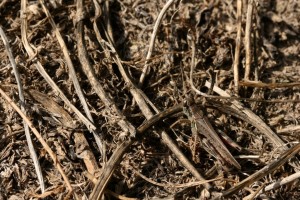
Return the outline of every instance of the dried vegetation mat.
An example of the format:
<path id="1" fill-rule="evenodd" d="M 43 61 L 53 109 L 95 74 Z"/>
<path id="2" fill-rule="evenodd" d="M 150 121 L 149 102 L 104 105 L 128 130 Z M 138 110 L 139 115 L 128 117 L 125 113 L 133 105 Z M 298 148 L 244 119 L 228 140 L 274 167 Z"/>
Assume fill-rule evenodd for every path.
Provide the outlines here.
<path id="1" fill-rule="evenodd" d="M 300 1 L 290 0 L 256 0 L 164 1 L 126 0 L 94 1 L 80 0 L 73 1 L 51 0 L 1 0 L 0 5 L 0 56 L 1 60 L 0 77 L 0 199 L 165 199 L 300 199 L 299 173 L 300 67 Z"/>

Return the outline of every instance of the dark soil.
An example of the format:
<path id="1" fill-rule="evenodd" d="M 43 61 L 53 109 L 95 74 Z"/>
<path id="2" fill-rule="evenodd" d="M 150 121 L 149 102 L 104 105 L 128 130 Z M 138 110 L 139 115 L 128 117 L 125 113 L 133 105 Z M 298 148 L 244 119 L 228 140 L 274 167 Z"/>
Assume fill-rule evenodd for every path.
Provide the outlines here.
<path id="1" fill-rule="evenodd" d="M 103 174 L 113 168 L 113 172 L 105 182 L 103 196 L 107 199 L 208 199 L 225 194 L 245 179 L 252 176 L 262 168 L 283 158 L 283 154 L 299 142 L 300 103 L 300 0 L 267 0 L 254 3 L 250 34 L 251 65 L 249 77 L 245 79 L 247 61 L 245 39 L 246 32 L 247 0 L 243 0 L 241 41 L 238 64 L 239 70 L 238 78 L 239 88 L 234 87 L 234 64 L 238 21 L 236 1 L 225 0 L 221 1 L 174 1 L 167 10 L 157 31 L 153 50 L 150 59 L 146 61 L 154 25 L 166 1 L 125 0 L 97 1 L 84 1 L 82 17 L 76 15 L 77 9 L 76 1 L 50 0 L 45 3 L 64 41 L 96 130 L 91 127 L 73 109 L 78 109 L 84 116 L 88 116 L 73 83 L 69 62 L 63 52 L 54 29 L 40 2 L 31 0 L 26 5 L 26 11 L 22 11 L 20 0 L 1 0 L 0 5 L 0 24 L 6 35 L 16 63 L 24 92 L 25 102 L 21 104 L 16 77 L 3 42 L 0 42 L 0 88 L 19 106 L 24 105 L 27 117 L 57 157 L 55 163 L 45 145 L 30 131 L 32 140 L 44 178 L 45 190 L 43 194 L 28 146 L 22 118 L 2 94 L 0 98 L 0 199 L 89 199 L 97 181 L 103 178 Z M 295 179 L 279 187 L 266 191 L 267 186 L 299 172 L 299 152 L 291 152 L 292 157 L 259 178 L 254 179 L 229 195 L 224 199 L 300 199 L 299 178 Z M 191 98 L 200 106 L 215 130 L 224 133 L 238 146 L 233 148 L 226 139 L 221 139 L 242 168 L 238 170 L 218 156 L 218 151 L 210 144 L 215 142 L 205 138 L 205 133 L 195 135 L 195 126 L 183 112 L 161 119 L 144 133 L 124 132 L 124 126 L 136 130 L 154 115 L 177 105 L 186 105 L 187 97 Z M 218 179 L 210 182 L 211 188 L 207 190 L 165 140 L 172 141 L 194 168 L 207 180 Z M 71 107 L 46 80 L 37 68 L 38 62 L 75 108 Z M 219 99 L 220 92 L 204 84 L 210 81 L 236 99 Z M 127 141 L 131 141 L 116 163 L 110 165 L 119 147 Z M 210 98 L 201 96 L 191 87 L 190 71 L 193 64 L 193 81 L 197 90 L 216 97 Z M 25 46 L 21 29 L 25 20 L 27 24 L 26 33 L 30 47 Z M 255 124 L 249 115 L 242 115 L 245 109 L 251 110 L 261 123 Z M 58 169 L 60 164 L 73 189 L 72 195 L 68 195 L 70 188 Z M 84 62 L 80 50 L 86 48 L 90 67 Z M 283 144 L 277 145 L 267 133 L 275 133 Z M 234 111 L 230 110 L 235 101 L 239 101 L 243 107 Z M 145 64 L 148 68 L 143 84 L 139 83 Z M 80 43 L 80 23 L 85 44 Z M 92 73 L 99 86 L 94 85 L 90 78 Z M 103 97 L 95 87 L 103 87 Z M 27 48 L 34 49 L 34 55 L 30 55 Z M 140 89 L 136 97 L 133 93 L 136 88 Z M 124 67 L 128 80 L 119 66 Z M 100 13 L 96 8 L 95 2 L 99 3 Z M 163 134 L 168 135 L 170 139 L 162 139 Z M 102 146 L 97 145 L 95 134 Z M 264 125 L 270 129 L 262 132 Z"/>

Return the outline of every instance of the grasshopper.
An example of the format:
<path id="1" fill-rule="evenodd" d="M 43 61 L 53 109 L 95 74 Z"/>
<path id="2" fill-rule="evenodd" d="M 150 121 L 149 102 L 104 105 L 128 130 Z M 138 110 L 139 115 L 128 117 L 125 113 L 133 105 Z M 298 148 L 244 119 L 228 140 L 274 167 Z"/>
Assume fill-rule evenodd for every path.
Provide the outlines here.
<path id="1" fill-rule="evenodd" d="M 218 161 L 220 161 L 224 169 L 228 171 L 233 166 L 238 169 L 242 169 L 240 165 L 228 150 L 218 135 L 215 131 L 208 119 L 204 114 L 202 110 L 201 106 L 197 105 L 193 102 L 191 98 L 187 98 L 187 106 L 186 113 L 193 126 L 192 129 L 193 131 L 193 127 L 196 131 L 196 134 L 200 134 L 205 137 L 203 141 L 207 148 L 207 151 L 213 155 Z M 229 164 L 230 168 L 226 168 Z"/>

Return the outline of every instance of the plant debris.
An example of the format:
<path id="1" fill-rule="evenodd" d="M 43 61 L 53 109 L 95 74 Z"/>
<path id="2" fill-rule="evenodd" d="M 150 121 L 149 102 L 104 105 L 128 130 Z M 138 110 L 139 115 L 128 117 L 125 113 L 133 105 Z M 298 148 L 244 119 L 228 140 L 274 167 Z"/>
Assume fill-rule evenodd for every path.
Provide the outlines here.
<path id="1" fill-rule="evenodd" d="M 0 52 L 1 63 L 0 80 L 0 199 L 86 199 L 95 200 L 104 197 L 110 199 L 294 199 L 300 199 L 299 174 L 300 92 L 299 86 L 300 74 L 300 1 L 287 0 L 187 1 L 138 1 L 122 0 L 102 1 L 20 0 L 3 0 L 0 4 L 1 33 Z M 193 108 L 198 121 L 204 118 L 209 121 L 209 129 L 204 122 L 196 127 L 187 112 L 190 98 L 194 101 Z M 211 130 L 215 135 L 211 137 L 205 130 Z M 224 168 L 229 164 L 233 165 L 231 169 Z M 227 154 L 219 153 L 220 148 Z"/>

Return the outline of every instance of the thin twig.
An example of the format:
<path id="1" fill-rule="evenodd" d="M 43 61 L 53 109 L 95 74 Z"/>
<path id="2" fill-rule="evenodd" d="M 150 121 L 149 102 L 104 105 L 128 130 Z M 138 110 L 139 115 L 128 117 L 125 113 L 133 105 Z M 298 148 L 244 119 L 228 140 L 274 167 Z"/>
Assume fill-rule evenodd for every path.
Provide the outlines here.
<path id="1" fill-rule="evenodd" d="M 201 181 L 205 181 L 206 180 L 193 165 L 186 157 L 178 147 L 177 145 L 168 134 L 164 131 L 163 131 L 161 135 L 161 137 L 163 141 L 168 147 L 172 152 L 178 159 L 189 171 L 195 178 Z M 210 189 L 211 187 L 212 186 L 208 183 L 204 184 L 204 186 L 206 189 Z"/>
<path id="2" fill-rule="evenodd" d="M 144 123 L 138 127 L 137 131 L 140 135 L 141 134 L 143 133 L 157 122 L 160 121 L 165 118 L 173 114 L 175 114 L 182 111 L 183 107 L 183 105 L 182 104 L 178 104 L 166 110 L 156 114 L 157 115 L 154 115 L 148 120 Z"/>
<path id="3" fill-rule="evenodd" d="M 216 178 L 208 180 L 202 181 L 190 182 L 181 184 L 169 183 L 159 183 L 148 178 L 139 172 L 137 170 L 133 169 L 134 173 L 135 173 L 143 179 L 148 182 L 154 185 L 161 186 L 159 187 L 172 188 L 183 188 L 192 187 L 200 185 L 211 182 L 216 181 L 222 179 L 221 177 Z"/>
<path id="4" fill-rule="evenodd" d="M 242 20 L 242 0 L 237 0 L 237 30 L 235 52 L 233 68 L 234 78 L 234 82 L 235 90 L 236 94 L 238 94 L 239 82 L 239 60 L 240 54 L 241 38 Z"/>
<path id="5" fill-rule="evenodd" d="M 285 99 L 283 100 L 278 99 L 270 100 L 261 99 L 247 98 L 237 97 L 233 97 L 227 94 L 228 95 L 222 96 L 210 95 L 202 92 L 196 88 L 193 81 L 194 71 L 194 65 L 193 65 L 195 62 L 194 57 L 194 53 L 192 53 L 192 58 L 190 70 L 190 77 L 188 81 L 190 84 L 192 90 L 197 94 L 206 98 L 217 99 L 231 100 L 242 101 L 253 102 L 272 103 L 299 103 L 300 101 L 300 100 Z M 206 82 L 206 87 L 207 87 L 210 88 L 212 84 L 207 81 Z M 192 51 L 195 51 L 193 47 L 193 44 L 192 47 Z M 209 87 L 208 86 L 209 84 Z"/>
<path id="6" fill-rule="evenodd" d="M 145 100 L 148 97 L 144 94 L 145 95 L 142 95 L 142 91 L 137 88 L 137 87 L 131 80 L 128 76 L 127 73 L 124 68 L 121 60 L 114 46 L 111 42 L 112 41 L 107 42 L 102 38 L 99 32 L 96 24 L 95 25 L 96 19 L 94 23 L 94 27 L 96 34 L 97 38 L 100 44 L 102 44 L 103 48 L 105 46 L 109 48 L 109 50 L 113 53 L 114 57 L 113 58 L 118 67 L 119 70 L 126 83 L 129 88 L 130 92 L 134 98 L 134 99 L 137 103 L 140 109 L 145 116 L 151 116 L 153 115 Z M 97 8 L 99 5 L 100 4 L 95 4 L 93 5 Z M 154 107 L 154 110 L 158 110 Z M 108 31 L 104 30 L 105 33 Z M 101 10 L 99 9 L 101 8 L 97 9 L 95 10 Z M 152 105 L 155 105 L 151 103 L 149 103 Z M 150 102 L 149 98 L 148 101 L 149 102 Z"/>
<path id="7" fill-rule="evenodd" d="M 115 41 L 113 36 L 113 32 L 110 18 L 110 1 L 104 1 L 104 3 L 102 4 L 104 4 L 102 8 L 103 8 L 104 12 L 103 12 L 105 24 L 106 28 L 104 29 L 108 31 L 104 32 L 107 33 L 106 36 L 109 42 L 114 46 L 115 46 Z"/>
<path id="8" fill-rule="evenodd" d="M 280 88 L 284 88 L 299 87 L 300 86 L 300 82 L 283 83 L 264 83 L 260 81 L 241 81 L 238 83 L 242 86 L 252 87 L 261 88 L 266 88 L 273 89 Z"/>
<path id="9" fill-rule="evenodd" d="M 245 200 L 251 200 L 255 199 L 258 195 L 260 191 L 263 191 L 261 190 L 265 187 L 265 183 L 263 184 L 256 189 L 256 191 L 252 192 L 254 191 L 250 191 L 251 194 L 250 194 L 242 199 Z"/>
<path id="10" fill-rule="evenodd" d="M 154 47 L 156 35 L 160 24 L 161 24 L 162 19 L 167 10 L 171 5 L 174 1 L 175 0 L 169 0 L 164 6 L 158 16 L 154 26 L 150 41 L 148 52 L 146 58 L 145 64 L 143 68 L 141 76 L 140 75 L 139 86 L 141 86 L 142 85 L 146 75 L 147 75 L 149 66 L 148 63 L 148 61 L 151 57 Z"/>
<path id="11" fill-rule="evenodd" d="M 148 107 L 143 97 L 147 95 L 143 94 L 143 95 L 140 94 L 144 93 L 135 86 L 127 75 L 121 63 L 119 58 L 116 53 L 115 53 L 116 57 L 116 62 L 119 67 L 119 69 L 121 72 L 122 76 L 127 84 L 128 85 L 130 86 L 130 91 L 133 96 L 135 101 L 136 101 L 145 117 L 149 120 L 154 116 Z M 186 157 L 182 152 L 177 145 L 169 135 L 164 131 L 162 131 L 161 136 L 162 140 L 175 155 L 186 168 L 199 180 L 205 180 L 203 177 Z M 207 189 L 211 187 L 209 184 L 204 184 Z M 115 50 L 110 44 L 111 51 L 115 52 Z M 159 110 L 153 105 L 155 104 L 151 104 L 154 106 L 154 110 Z"/>
<path id="12" fill-rule="evenodd" d="M 256 172 L 236 185 L 230 189 L 222 193 L 224 197 L 231 195 L 241 189 L 247 186 L 248 186 L 254 182 L 271 173 L 278 168 L 284 164 L 291 158 L 295 156 L 300 150 L 300 143 L 296 145 L 295 145 L 291 148 L 285 151 L 278 159 L 267 165 L 260 170 Z"/>
<path id="13" fill-rule="evenodd" d="M 95 73 L 88 73 L 93 70 L 92 69 L 91 65 L 88 59 L 87 53 L 84 41 L 83 24 L 82 19 L 83 21 L 84 15 L 84 10 L 83 2 L 82 0 L 78 0 L 76 6 L 77 10 L 76 15 L 76 33 L 78 49 L 78 57 L 81 64 L 84 72 L 88 78 L 89 81 L 96 92 L 98 94 L 99 94 L 98 90 L 94 88 L 103 88 L 101 86 L 95 77 Z M 94 137 L 99 150 L 102 156 L 103 163 L 104 162 L 106 161 L 106 148 L 104 143 L 101 139 L 99 135 L 94 131 L 92 131 L 92 133 Z M 93 122 L 93 119 L 91 115 L 87 115 L 89 119 Z M 103 98 L 108 95 L 102 95 L 102 93 L 100 92 L 100 96 L 104 96 Z M 104 91 L 105 90 L 101 89 L 99 91 Z"/>
<path id="14" fill-rule="evenodd" d="M 108 161 L 105 166 L 106 167 L 101 170 L 101 173 L 94 187 L 92 192 L 89 197 L 89 200 L 97 200 L 101 199 L 101 197 L 107 184 L 115 169 L 121 161 L 122 158 L 124 154 L 133 143 L 133 140 L 129 139 L 130 140 L 125 141 L 116 148 L 113 153 L 111 157 Z"/>
<path id="15" fill-rule="evenodd" d="M 84 45 L 83 30 L 78 30 L 82 28 L 79 23 L 77 28 L 78 34 L 77 32 L 79 38 L 80 37 L 78 45 L 79 45 L 80 49 L 78 52 L 79 54 L 80 61 L 82 65 L 84 72 L 88 78 L 92 86 L 96 93 L 107 108 L 113 110 L 113 111 L 119 118 L 118 122 L 119 126 L 123 129 L 123 131 L 130 133 L 130 136 L 133 137 L 135 136 L 136 132 L 135 128 L 131 123 L 127 121 L 125 116 L 123 114 L 118 108 L 113 100 L 107 94 L 99 81 L 97 80 L 95 72 L 88 58 L 86 49 L 82 48 Z M 103 42 L 105 42 L 102 38 L 100 34 L 100 32 L 98 28 L 97 23 L 98 18 L 100 18 L 101 14 L 101 9 L 99 3 L 95 0 L 92 2 L 94 3 L 95 11 L 95 17 L 93 25 L 97 40 L 99 41 L 99 43 L 103 45 Z"/>
<path id="16" fill-rule="evenodd" d="M 246 58 L 245 71 L 244 78 L 245 80 L 249 80 L 250 73 L 251 67 L 252 54 L 251 53 L 251 34 L 252 20 L 252 16 L 253 10 L 254 0 L 249 0 L 248 2 L 247 15 L 246 20 L 245 37 L 245 44 Z"/>
<path id="17" fill-rule="evenodd" d="M 89 109 L 85 98 L 78 80 L 76 74 L 69 52 L 65 43 L 53 19 L 46 6 L 45 5 L 43 0 L 40 0 L 40 3 L 51 25 L 54 30 L 56 37 L 60 45 L 68 67 L 69 71 L 69 75 L 73 83 L 76 92 L 82 105 L 86 115 L 91 122 L 94 123 L 91 113 Z M 82 132 L 79 132 L 75 133 L 75 142 L 85 147 L 85 148 L 84 152 L 81 152 L 82 158 L 89 171 L 89 172 L 93 174 L 98 168 L 97 162 L 89 146 L 85 136 Z M 94 130 L 91 130 L 103 158 L 105 157 L 103 151 L 103 143 L 95 132 Z"/>
<path id="18" fill-rule="evenodd" d="M 106 167 L 103 169 L 101 174 L 89 198 L 91 200 L 98 200 L 101 196 L 117 164 L 120 163 L 122 157 L 128 149 L 133 143 L 134 141 L 130 139 L 130 140 L 124 142 L 116 149 L 111 157 L 107 163 Z M 179 151 L 173 151 L 179 149 L 171 139 L 165 137 L 169 137 L 164 131 L 161 136 L 165 143 L 166 142 L 170 142 L 173 144 L 167 144 L 172 151 L 188 170 L 199 180 L 205 180 L 199 173 L 190 163 L 188 159 Z M 137 133 L 140 135 L 144 133 L 148 128 L 154 125 L 158 121 L 168 116 L 176 113 L 182 111 L 183 108 L 182 105 L 177 105 L 173 107 L 150 118 L 146 123 L 141 125 L 137 130 Z M 208 190 L 211 187 L 209 183 L 206 183 L 205 186 Z"/>
<path id="19" fill-rule="evenodd" d="M 26 115 L 25 105 L 25 101 L 24 97 L 22 84 L 18 68 L 17 67 L 14 57 L 7 38 L 1 26 L 0 27 L 0 33 L 5 47 L 7 51 L 8 56 L 14 72 L 18 88 L 19 95 L 21 108 L 22 112 Z M 24 129 L 28 146 L 29 148 L 30 155 L 33 161 L 34 165 L 41 188 L 41 192 L 44 193 L 45 189 L 45 185 L 44 181 L 40 164 L 38 160 L 38 157 L 34 148 L 29 129 L 28 124 L 23 120 Z"/>
<path id="20" fill-rule="evenodd" d="M 89 109 L 82 91 L 81 87 L 77 78 L 76 74 L 72 61 L 70 57 L 70 54 L 59 30 L 56 25 L 52 17 L 44 3 L 44 0 L 39 0 L 40 4 L 41 4 L 44 11 L 55 33 L 57 39 L 61 48 L 67 64 L 69 71 L 69 75 L 72 81 L 76 92 L 82 105 L 85 112 L 85 113 L 89 119 L 90 120 L 93 122 L 93 120 Z"/>
<path id="21" fill-rule="evenodd" d="M 298 172 L 297 172 L 289 176 L 284 178 L 281 180 L 275 182 L 267 186 L 263 189 L 263 192 L 270 191 L 270 190 L 274 190 L 282 186 L 292 182 L 300 178 L 300 171 Z"/>
<path id="22" fill-rule="evenodd" d="M 285 144 L 277 135 L 277 134 L 273 132 L 270 128 L 260 117 L 255 114 L 249 109 L 245 107 L 242 103 L 235 100 L 231 101 L 232 105 L 230 106 L 238 112 L 240 112 L 246 115 L 249 120 L 251 120 L 252 123 L 256 125 L 257 128 L 269 138 L 276 147 L 281 147 L 285 149 L 287 149 L 284 144 Z M 222 96 L 230 97 L 231 96 L 220 88 L 216 86 L 214 86 L 214 92 L 215 92 Z M 206 81 L 205 86 L 209 88 L 210 87 L 210 83 Z"/>
<path id="23" fill-rule="evenodd" d="M 3 0 L 0 4 L 0 9 L 5 6 L 5 4 L 9 1 L 7 0 Z"/>
<path id="24" fill-rule="evenodd" d="M 148 107 L 145 101 L 145 99 L 146 95 L 134 85 L 131 80 L 128 76 L 117 53 L 112 44 L 110 44 L 102 39 L 101 35 L 100 35 L 95 19 L 94 24 L 94 28 L 96 35 L 97 38 L 100 44 L 105 45 L 109 48 L 112 53 L 113 53 L 115 62 L 118 66 L 120 72 L 126 83 L 129 87 L 131 93 L 135 100 L 139 106 L 140 109 L 144 115 L 147 119 L 149 119 L 154 116 L 153 115 L 151 111 Z M 199 180 L 205 180 L 202 176 L 185 156 L 178 147 L 173 140 L 170 138 L 164 130 L 161 134 L 162 140 L 177 157 L 184 166 Z M 94 3 L 96 10 L 96 20 L 99 16 L 100 14 L 100 10 L 99 5 L 95 0 Z M 103 182 L 103 187 L 105 187 L 105 184 L 109 181 L 107 180 L 98 180 Z M 209 184 L 204 184 L 207 189 L 211 187 Z M 154 107 L 154 110 L 158 111 L 158 109 Z M 112 159 L 119 160 L 112 157 L 111 159 Z M 106 176 L 107 179 L 111 176 Z M 126 148 L 123 149 L 126 150 Z M 121 152 L 124 153 L 126 152 Z"/>
<path id="25" fill-rule="evenodd" d="M 284 127 L 286 128 L 277 129 L 277 133 L 284 133 L 287 132 L 285 133 L 290 132 L 299 132 L 300 130 L 300 125 L 291 125 L 293 126 Z"/>
<path id="26" fill-rule="evenodd" d="M 69 195 L 73 190 L 69 180 L 63 170 L 61 165 L 58 160 L 57 157 L 46 142 L 41 135 L 34 126 L 33 124 L 28 118 L 21 110 L 13 101 L 2 89 L 0 86 L 0 93 L 4 98 L 14 109 L 23 119 L 28 125 L 34 134 L 43 146 L 47 152 L 50 156 L 54 163 L 54 164 L 62 176 L 68 189 L 69 189 Z"/>
<path id="27" fill-rule="evenodd" d="M 137 103 L 141 111 L 146 118 L 149 117 L 153 116 L 153 114 L 149 107 L 148 107 L 144 97 L 147 95 L 143 94 L 145 95 L 141 95 L 142 91 L 137 88 L 137 87 L 131 80 L 128 76 L 122 64 L 121 60 L 118 55 L 114 47 L 110 44 L 104 41 L 104 42 L 110 49 L 114 55 L 114 60 L 117 65 L 120 72 L 126 83 L 129 87 L 129 90 L 132 95 L 134 99 Z M 152 105 L 154 105 L 153 103 Z"/>
<path id="28" fill-rule="evenodd" d="M 27 0 L 22 0 L 21 3 L 21 32 L 22 42 L 25 49 L 31 60 L 35 65 L 40 74 L 41 74 L 46 81 L 51 87 L 59 96 L 69 108 L 71 108 L 76 115 L 77 115 L 79 119 L 83 121 L 83 122 L 89 130 L 95 130 L 96 128 L 93 123 L 92 123 L 71 103 L 65 95 L 51 78 L 45 70 L 41 64 L 35 56 L 38 54 L 32 49 L 33 45 L 28 42 L 27 37 L 27 21 L 26 14 Z"/>

